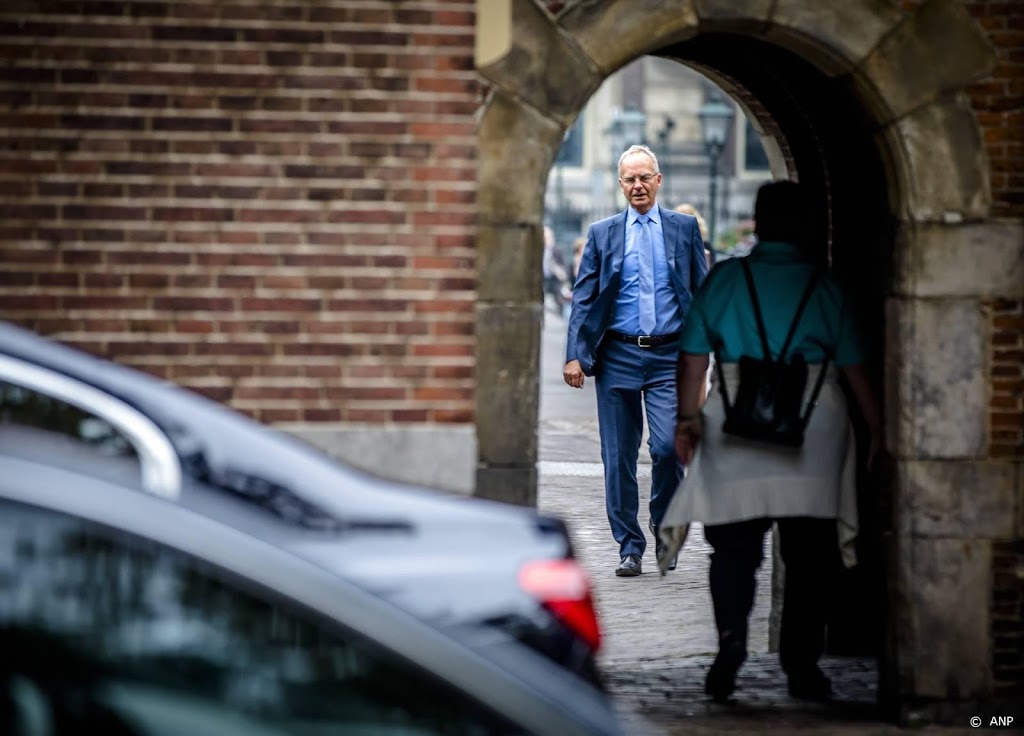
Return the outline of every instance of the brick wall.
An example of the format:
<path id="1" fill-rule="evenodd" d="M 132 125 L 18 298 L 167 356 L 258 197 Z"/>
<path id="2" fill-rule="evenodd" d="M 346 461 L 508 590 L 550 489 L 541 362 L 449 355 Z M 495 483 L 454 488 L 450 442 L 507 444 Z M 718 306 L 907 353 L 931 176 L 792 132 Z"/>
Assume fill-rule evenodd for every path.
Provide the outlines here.
<path id="1" fill-rule="evenodd" d="M 1024 459 L 1024 300 L 998 300 L 991 305 L 991 337 L 992 341 L 989 456 L 999 459 Z M 992 614 L 993 674 L 995 693 L 1000 697 L 1020 699 L 1024 692 L 1024 578 L 1020 575 L 1024 567 L 1024 542 L 1019 539 L 993 542 Z"/>
<path id="2" fill-rule="evenodd" d="M 1024 623 L 1024 582 L 1019 573 L 1024 559 L 1024 542 L 1019 540 L 993 543 L 993 575 L 992 630 L 994 694 L 998 697 L 1019 702 L 1024 694 Z"/>
<path id="3" fill-rule="evenodd" d="M 995 458 L 1024 457 L 1024 301 L 998 300 L 991 305 L 991 336 L 992 344 L 989 455 Z"/>
<path id="4" fill-rule="evenodd" d="M 988 0 L 965 0 L 965 5 L 993 43 L 998 60 L 991 76 L 975 84 L 970 91 L 971 102 L 983 134 L 991 172 L 992 212 L 994 217 L 1024 218 L 1024 72 L 1024 3 L 999 3 Z M 1018 300 L 998 300 L 992 306 L 992 353 L 990 357 L 990 455 L 995 458 L 1024 457 L 1024 303 Z"/>
<path id="5" fill-rule="evenodd" d="M 1024 4 L 1017 2 L 995 2 L 991 0 L 964 0 L 965 6 L 988 36 L 996 51 L 998 62 L 991 76 L 974 85 L 970 91 L 971 101 L 982 129 L 989 160 L 993 198 L 992 214 L 997 217 L 1024 217 L 1024 112 Z"/>
<path id="6" fill-rule="evenodd" d="M 1024 53 L 1024 5 L 986 0 L 966 0 L 965 5 L 995 45 L 998 62 L 990 78 L 981 81 L 970 90 L 971 101 L 982 129 L 990 166 L 994 217 L 1024 218 Z M 997 459 L 1024 458 L 1024 301 L 1002 299 L 991 304 L 990 407 L 990 457 Z M 1024 567 L 1024 544 L 1019 540 L 993 542 L 992 619 L 992 667 L 995 695 L 1018 702 L 1024 689 L 1024 582 L 1019 574 Z"/>
<path id="7" fill-rule="evenodd" d="M 473 314 L 477 89 L 473 70 L 474 4 L 471 0 L 335 0 L 331 2 L 226 0 L 6 1 L 0 10 L 0 312 L 4 318 L 185 385 L 267 421 L 472 422 Z"/>

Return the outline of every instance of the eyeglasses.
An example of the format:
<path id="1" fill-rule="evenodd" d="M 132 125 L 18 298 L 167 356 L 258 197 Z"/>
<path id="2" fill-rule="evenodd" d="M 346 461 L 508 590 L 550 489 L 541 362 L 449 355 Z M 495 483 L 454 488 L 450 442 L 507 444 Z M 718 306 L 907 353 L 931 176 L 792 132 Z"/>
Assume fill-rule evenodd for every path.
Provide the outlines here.
<path id="1" fill-rule="evenodd" d="M 648 173 L 638 177 L 633 176 L 625 177 L 620 177 L 619 181 L 627 186 L 632 186 L 639 180 L 641 183 L 646 184 L 650 183 L 657 175 Z"/>

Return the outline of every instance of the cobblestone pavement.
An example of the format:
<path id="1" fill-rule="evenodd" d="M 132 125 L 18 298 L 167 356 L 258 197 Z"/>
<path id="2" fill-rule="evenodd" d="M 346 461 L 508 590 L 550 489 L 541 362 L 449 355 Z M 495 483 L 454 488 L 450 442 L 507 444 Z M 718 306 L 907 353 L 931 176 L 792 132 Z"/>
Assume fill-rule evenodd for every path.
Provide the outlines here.
<path id="1" fill-rule="evenodd" d="M 673 736 L 684 734 L 879 734 L 977 734 L 977 729 L 930 726 L 905 730 L 880 719 L 874 702 L 877 683 L 876 662 L 871 658 L 825 657 L 821 667 L 832 679 L 837 698 L 825 706 L 790 699 L 776 655 L 768 652 L 771 564 L 769 553 L 759 573 L 757 598 L 752 616 L 748 659 L 740 672 L 734 703 L 722 706 L 709 701 L 703 693 L 704 678 L 716 650 L 716 635 L 707 583 L 708 549 L 699 526 L 694 524 L 675 571 L 659 575 L 650 538 L 642 575 L 636 578 L 615 578 L 618 553 L 605 516 L 602 473 L 592 380 L 581 391 L 568 388 L 560 379 L 564 353 L 564 319 L 547 314 L 541 360 L 542 372 L 538 504 L 541 510 L 563 518 L 569 525 L 580 561 L 592 579 L 604 639 L 599 661 L 626 733 L 630 736 Z M 641 452 L 641 523 L 646 528 L 650 460 L 644 443 Z"/>

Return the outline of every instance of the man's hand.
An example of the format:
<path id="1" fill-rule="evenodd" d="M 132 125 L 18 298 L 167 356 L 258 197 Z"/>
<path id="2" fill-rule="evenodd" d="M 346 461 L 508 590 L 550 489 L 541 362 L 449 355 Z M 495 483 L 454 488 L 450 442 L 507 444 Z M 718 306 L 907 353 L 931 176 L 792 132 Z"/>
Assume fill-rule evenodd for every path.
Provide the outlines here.
<path id="1" fill-rule="evenodd" d="M 579 359 L 567 362 L 563 370 L 563 378 L 566 384 L 574 388 L 583 388 L 585 377 Z"/>

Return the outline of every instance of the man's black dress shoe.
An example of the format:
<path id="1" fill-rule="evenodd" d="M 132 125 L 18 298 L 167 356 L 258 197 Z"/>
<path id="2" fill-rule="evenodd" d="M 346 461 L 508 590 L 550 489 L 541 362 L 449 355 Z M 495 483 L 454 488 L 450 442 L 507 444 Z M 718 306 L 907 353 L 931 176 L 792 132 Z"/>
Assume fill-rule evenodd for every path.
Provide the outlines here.
<path id="1" fill-rule="evenodd" d="M 788 680 L 788 690 L 790 695 L 795 698 L 812 701 L 823 702 L 828 701 L 832 695 L 831 681 L 816 666 L 815 667 L 790 674 Z"/>
<path id="2" fill-rule="evenodd" d="M 635 555 L 625 555 L 621 560 L 619 565 L 615 571 L 616 576 L 623 577 L 629 577 L 641 575 L 641 559 Z"/>
<path id="3" fill-rule="evenodd" d="M 658 532 L 658 528 L 653 524 L 653 521 L 649 521 L 649 528 L 653 535 L 655 540 L 655 547 L 656 557 L 659 561 L 662 556 L 662 551 L 665 546 L 660 537 Z M 668 565 L 668 570 L 676 570 L 678 558 L 678 553 L 673 556 Z"/>
<path id="4" fill-rule="evenodd" d="M 712 697 L 716 702 L 725 703 L 736 688 L 735 681 L 738 670 L 745 660 L 747 654 L 745 644 L 740 639 L 730 639 L 723 642 L 714 662 L 707 675 L 705 689 L 706 694 Z"/>

